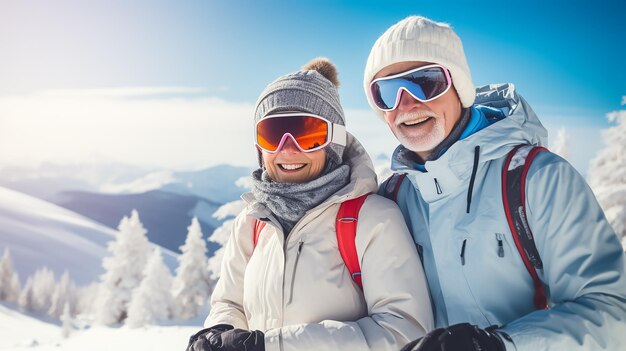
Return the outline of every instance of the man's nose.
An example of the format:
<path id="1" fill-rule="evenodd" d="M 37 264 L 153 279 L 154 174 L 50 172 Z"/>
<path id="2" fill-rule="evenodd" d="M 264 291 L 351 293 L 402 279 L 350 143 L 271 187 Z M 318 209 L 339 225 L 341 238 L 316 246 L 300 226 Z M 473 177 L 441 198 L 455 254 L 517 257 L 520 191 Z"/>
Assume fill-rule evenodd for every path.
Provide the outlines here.
<path id="1" fill-rule="evenodd" d="M 404 111 L 408 111 L 415 107 L 417 105 L 422 104 L 422 102 L 414 98 L 413 96 L 403 89 L 401 89 L 400 94 L 399 102 L 397 108 Z"/>

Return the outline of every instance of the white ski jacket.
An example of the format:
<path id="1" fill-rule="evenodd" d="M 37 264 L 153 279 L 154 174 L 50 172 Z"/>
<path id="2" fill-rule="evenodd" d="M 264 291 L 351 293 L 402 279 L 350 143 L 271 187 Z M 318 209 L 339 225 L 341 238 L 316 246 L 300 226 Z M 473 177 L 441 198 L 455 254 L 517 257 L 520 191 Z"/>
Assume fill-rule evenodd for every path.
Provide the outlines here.
<path id="1" fill-rule="evenodd" d="M 361 267 L 363 291 L 354 283 L 341 257 L 336 239 L 335 222 L 340 203 L 377 190 L 376 178 L 370 158 L 358 141 L 349 135 L 345 155 L 351 166 L 351 180 L 349 184 L 330 197 L 322 204 L 308 211 L 296 225 L 286 239 L 279 224 L 265 206 L 254 201 L 252 194 L 243 194 L 248 206 L 236 219 L 223 259 L 221 275 L 211 299 L 211 311 L 205 322 L 207 327 L 222 323 L 249 330 L 260 330 L 264 332 L 266 350 L 397 350 L 410 341 L 422 336 L 433 328 L 434 322 L 424 273 L 414 244 L 399 210 L 393 202 L 374 194 L 369 196 L 360 210 L 357 227 L 356 248 Z M 261 218 L 270 219 L 260 234 L 256 248 L 253 243 L 255 220 Z"/>

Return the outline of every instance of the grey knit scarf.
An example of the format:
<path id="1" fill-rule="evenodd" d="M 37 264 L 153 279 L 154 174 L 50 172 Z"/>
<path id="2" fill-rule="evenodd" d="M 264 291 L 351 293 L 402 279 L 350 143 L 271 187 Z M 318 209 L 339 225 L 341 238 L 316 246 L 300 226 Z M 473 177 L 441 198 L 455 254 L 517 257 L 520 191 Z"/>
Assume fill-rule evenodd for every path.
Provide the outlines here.
<path id="1" fill-rule="evenodd" d="M 265 169 L 259 168 L 252 173 L 253 182 L 252 187 L 252 192 L 256 199 L 268 207 L 272 213 L 278 220 L 283 228 L 285 237 L 292 230 L 295 225 L 304 215 L 309 210 L 320 204 L 349 183 L 350 179 L 350 166 L 346 164 L 339 165 L 338 167 L 329 162 L 321 176 L 315 179 L 305 183 L 284 183 L 272 181 Z"/>

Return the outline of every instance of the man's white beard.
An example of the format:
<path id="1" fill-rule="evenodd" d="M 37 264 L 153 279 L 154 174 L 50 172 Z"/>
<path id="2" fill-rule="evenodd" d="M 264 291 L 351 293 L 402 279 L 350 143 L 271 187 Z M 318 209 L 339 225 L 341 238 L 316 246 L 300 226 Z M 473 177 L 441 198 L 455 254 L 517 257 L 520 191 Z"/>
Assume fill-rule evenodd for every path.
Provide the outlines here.
<path id="1" fill-rule="evenodd" d="M 410 134 L 398 133 L 397 137 L 401 144 L 408 149 L 414 152 L 419 152 L 421 153 L 431 151 L 445 139 L 445 133 L 444 120 L 441 118 L 433 118 L 425 123 L 431 123 L 432 127 L 427 134 L 415 133 Z M 399 113 L 396 119 L 399 120 L 409 120 L 422 116 L 417 116 L 413 113 Z"/>

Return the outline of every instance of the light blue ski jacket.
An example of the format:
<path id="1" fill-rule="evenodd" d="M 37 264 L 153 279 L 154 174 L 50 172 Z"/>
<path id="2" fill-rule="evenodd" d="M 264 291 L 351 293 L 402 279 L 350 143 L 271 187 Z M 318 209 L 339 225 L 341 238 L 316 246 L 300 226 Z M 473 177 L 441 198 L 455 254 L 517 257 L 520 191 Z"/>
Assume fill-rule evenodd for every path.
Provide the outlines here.
<path id="1" fill-rule="evenodd" d="M 426 173 L 400 163 L 401 146 L 393 153 L 392 170 L 409 173 L 398 192 L 398 202 L 422 256 L 435 313 L 436 326 L 441 327 L 466 322 L 485 328 L 496 324 L 509 350 L 529 351 L 552 350 L 626 350 L 626 283 L 624 254 L 620 244 L 586 182 L 569 163 L 553 153 L 542 152 L 534 159 L 526 179 L 526 211 L 544 267 L 537 272 L 546 289 L 551 309 L 535 310 L 533 303 L 533 282 L 514 243 L 504 212 L 501 191 L 501 172 L 506 155 L 515 146 L 521 144 L 545 145 L 547 132 L 524 99 L 517 95 L 512 84 L 479 87 L 472 113 L 484 113 L 491 120 L 488 126 L 456 142 L 436 160 L 425 162 Z M 469 187 L 475 157 L 478 157 L 473 190 Z M 480 105 L 499 109 L 493 114 Z M 504 250 L 504 255 L 498 253 L 500 242 Z"/>

